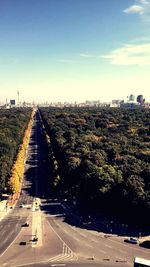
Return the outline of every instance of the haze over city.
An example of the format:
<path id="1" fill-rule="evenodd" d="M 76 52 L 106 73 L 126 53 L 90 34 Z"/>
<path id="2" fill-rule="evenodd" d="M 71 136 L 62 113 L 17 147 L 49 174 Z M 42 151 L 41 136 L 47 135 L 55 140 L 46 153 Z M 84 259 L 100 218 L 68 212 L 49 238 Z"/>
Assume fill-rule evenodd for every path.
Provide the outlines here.
<path id="1" fill-rule="evenodd" d="M 150 91 L 149 89 L 150 79 L 149 73 L 150 67 L 150 0 L 104 1 L 100 0 L 21 0 L 9 0 L 0 2 L 0 50 L 1 54 L 0 65 L 0 74 L 1 102 L 7 98 L 15 98 L 19 89 L 21 101 L 35 101 L 39 102 L 48 101 L 84 101 L 88 99 L 98 99 L 101 101 L 110 101 L 116 98 L 126 99 L 131 93 L 135 95 L 143 94 L 147 101 L 150 101 Z"/>

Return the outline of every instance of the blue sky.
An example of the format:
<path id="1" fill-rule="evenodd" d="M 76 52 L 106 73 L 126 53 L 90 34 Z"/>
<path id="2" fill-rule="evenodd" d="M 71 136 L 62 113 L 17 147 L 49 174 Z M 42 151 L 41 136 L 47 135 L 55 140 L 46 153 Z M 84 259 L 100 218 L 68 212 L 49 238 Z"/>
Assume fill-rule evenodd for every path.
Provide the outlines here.
<path id="1" fill-rule="evenodd" d="M 143 94 L 149 102 L 150 100 L 150 89 L 149 91 L 150 80 L 150 0 L 73 0 L 2 0 L 0 3 L 0 101 L 4 101 L 7 98 L 17 98 L 17 90 L 20 90 L 20 100 L 42 102 L 47 101 L 51 102 L 60 101 L 79 101 L 92 100 L 109 101 L 116 98 L 126 99 L 126 96 L 130 94 Z"/>

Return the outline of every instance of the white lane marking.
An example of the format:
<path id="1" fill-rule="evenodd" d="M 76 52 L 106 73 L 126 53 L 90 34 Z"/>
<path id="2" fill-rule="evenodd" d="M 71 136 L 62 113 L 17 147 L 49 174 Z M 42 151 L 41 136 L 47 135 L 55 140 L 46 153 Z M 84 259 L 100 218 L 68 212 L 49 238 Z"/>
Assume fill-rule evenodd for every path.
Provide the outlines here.
<path id="1" fill-rule="evenodd" d="M 113 239 L 109 239 L 110 242 L 119 243 L 121 243 L 119 244 L 125 247 L 128 248 L 130 247 L 128 245 L 121 242 Z M 79 235 L 84 236 L 84 234 L 82 234 L 78 231 L 76 227 L 72 226 L 70 226 L 74 231 L 78 232 Z M 62 207 L 66 210 L 68 210 L 68 208 L 64 205 L 60 203 Z M 141 249 L 140 249 L 136 247 L 135 248 L 136 250 L 140 252 L 141 252 Z M 93 234 L 88 230 L 86 231 L 91 234 Z M 97 242 L 95 240 L 91 239 L 93 242 Z M 149 255 L 149 252 L 145 251 L 146 255 L 148 253 Z M 112 234 L 112 236 L 111 237 L 117 236 Z M 124 252 L 124 255 L 126 253 L 127 255 L 127 252 Z M 113 247 L 109 246 L 107 246 L 111 248 Z"/>
<path id="2" fill-rule="evenodd" d="M 55 256 L 50 259 L 49 260 L 48 262 L 62 261 L 69 260 L 70 260 L 70 261 L 74 259 L 74 255 L 72 251 L 71 251 L 69 247 L 64 244 L 63 245 L 62 253 Z"/>
<path id="3" fill-rule="evenodd" d="M 87 238 L 87 235 L 83 233 L 82 233 L 73 226 L 68 225 L 69 229 L 70 228 L 76 233 L 81 237 L 79 238 Z M 63 228 L 60 222 L 59 223 L 55 222 L 55 224 L 59 226 L 65 233 L 69 234 L 69 232 L 64 229 L 64 226 Z M 72 236 L 72 238 L 76 240 L 76 241 L 85 242 L 85 240 L 83 241 L 80 239 L 76 237 Z M 87 243 L 84 245 L 88 246 Z M 94 241 L 92 242 L 96 242 L 98 241 Z M 63 223 L 64 225 L 64 222 Z"/>
<path id="4" fill-rule="evenodd" d="M 83 233 L 80 233 L 80 235 L 86 238 L 87 238 L 87 235 Z"/>
<path id="5" fill-rule="evenodd" d="M 64 229 L 62 230 L 66 233 L 67 233 L 69 232 Z"/>
<path id="6" fill-rule="evenodd" d="M 51 266 L 53 267 L 58 266 L 66 266 L 66 264 L 52 264 Z"/>
<path id="7" fill-rule="evenodd" d="M 13 244 L 21 233 L 22 231 L 22 227 L 19 233 L 18 233 L 16 237 L 4 251 L 0 256 L 0 259 L 5 253 Z"/>
<path id="8" fill-rule="evenodd" d="M 59 214 L 50 214 L 46 215 L 46 218 L 56 217 L 55 218 L 62 216 L 66 216 L 68 214 L 66 213 L 61 213 Z"/>
<path id="9" fill-rule="evenodd" d="M 87 246 L 91 248 L 93 248 L 93 246 L 89 244 L 84 244 Z"/>
<path id="10" fill-rule="evenodd" d="M 49 259 L 47 262 L 57 261 L 58 259 L 62 257 L 62 254 L 59 254 Z"/>
<path id="11" fill-rule="evenodd" d="M 132 247 L 124 243 L 113 239 L 109 239 L 110 242 L 120 244 L 120 246 L 122 246 L 128 248 L 128 249 Z M 139 251 L 137 252 L 141 252 L 143 251 L 139 248 L 134 246 L 134 250 Z M 149 252 L 148 251 L 144 251 L 145 254 L 149 254 Z"/>
<path id="12" fill-rule="evenodd" d="M 57 220 L 57 223 L 55 220 L 55 224 L 62 229 L 62 231 L 68 234 L 70 233 L 65 229 L 64 230 L 64 225 L 65 225 L 63 221 L 63 225 L 62 227 L 62 222 L 60 223 L 59 221 L 59 224 Z M 73 236 L 71 237 L 79 241 L 81 240 L 76 237 Z M 72 229 L 72 227 L 68 225 L 69 227 L 70 228 L 76 232 L 76 230 Z"/>
<path id="13" fill-rule="evenodd" d="M 74 253 L 73 252 L 64 241 L 60 236 L 55 230 L 52 226 L 48 220 L 48 223 L 51 228 L 55 234 L 56 234 L 63 244 L 63 249 L 65 245 L 67 248 L 73 256 L 75 260 L 78 260 L 78 258 L 76 254 Z M 50 258 L 50 260 L 51 260 L 51 259 Z"/>
<path id="14" fill-rule="evenodd" d="M 104 254 L 107 254 L 107 252 L 103 250 L 99 249 L 100 252 Z"/>
<path id="15" fill-rule="evenodd" d="M 98 243 L 96 240 L 92 239 L 89 240 L 93 241 L 91 242 Z"/>
<path id="16" fill-rule="evenodd" d="M 127 252 L 120 249 L 118 251 L 124 254 L 129 254 Z"/>
<path id="17" fill-rule="evenodd" d="M 52 202 L 50 203 L 41 203 L 40 207 L 41 206 L 49 206 L 60 205 L 61 207 L 61 203 L 59 202 Z"/>
<path id="18" fill-rule="evenodd" d="M 66 255 L 60 254 L 62 255 L 59 255 L 56 257 L 49 260 L 48 262 L 56 262 L 68 260 L 66 261 L 70 260 L 69 261 L 73 260 L 73 257 L 69 256 L 71 255 Z"/>
<path id="19" fill-rule="evenodd" d="M 111 248 L 113 247 L 106 244 L 104 244 L 105 247 Z"/>
<path id="20" fill-rule="evenodd" d="M 74 236 L 71 237 L 78 242 L 84 242 L 86 241 L 84 241 L 80 239 L 81 237 L 83 240 L 83 236 L 84 238 L 88 236 L 84 234 L 79 231 L 76 227 L 68 225 L 72 230 L 75 230 L 73 231 L 79 235 L 77 236 L 80 236 L 80 238 L 76 237 Z M 58 222 L 55 222 L 57 226 L 58 225 L 60 228 L 61 226 L 61 229 L 65 232 L 67 231 L 63 229 L 65 228 L 63 227 L 62 227 L 61 223 L 58 224 Z M 89 245 L 91 244 L 86 243 L 88 242 L 84 243 L 84 244 L 86 247 L 93 248 L 93 245 Z M 99 243 L 97 241 L 93 239 L 92 241 L 95 243 Z M 90 240 L 91 242 L 91 239 Z"/>
<path id="21" fill-rule="evenodd" d="M 123 247 L 129 248 L 129 247 L 128 245 L 121 242 L 117 240 L 111 239 L 109 237 L 109 240 L 110 242 L 120 244 L 120 246 L 125 246 Z M 73 226 L 71 226 L 67 225 L 73 230 L 79 234 L 81 236 L 83 235 L 77 230 L 79 229 Z M 86 232 L 92 235 L 94 234 L 90 232 L 92 231 L 86 230 Z M 133 248 L 135 249 L 139 252 L 141 252 L 141 249 L 139 248 Z M 98 244 L 98 241 L 96 241 L 92 239 L 89 239 L 96 243 Z M 148 251 L 144 251 L 145 254 L 149 254 L 149 253 Z M 112 249 L 114 247 L 112 247 L 108 245 L 108 247 Z M 55 223 L 58 225 L 63 229 L 60 225 L 60 224 Z M 128 254 L 128 252 L 124 252 L 124 254 Z M 77 238 L 73 237 L 74 239 L 78 240 Z M 114 235 L 110 236 L 113 237 L 114 237 Z M 62 206 L 65 208 L 63 204 Z M 87 244 L 84 245 L 88 246 Z M 103 236 L 100 237 L 103 238 Z"/>

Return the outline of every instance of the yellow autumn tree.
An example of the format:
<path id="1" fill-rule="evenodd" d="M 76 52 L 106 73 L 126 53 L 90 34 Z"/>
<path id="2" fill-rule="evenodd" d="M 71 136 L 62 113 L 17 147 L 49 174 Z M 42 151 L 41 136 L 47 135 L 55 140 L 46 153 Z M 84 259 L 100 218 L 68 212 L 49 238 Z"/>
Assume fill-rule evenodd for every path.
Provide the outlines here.
<path id="1" fill-rule="evenodd" d="M 24 172 L 25 165 L 26 153 L 27 148 L 29 139 L 30 138 L 30 134 L 33 123 L 34 111 L 32 111 L 31 117 L 26 130 L 23 138 L 22 143 L 19 148 L 18 154 L 16 158 L 16 160 L 12 167 L 11 171 L 11 175 L 8 182 L 9 188 L 12 194 L 19 193 L 21 186 L 23 176 Z"/>

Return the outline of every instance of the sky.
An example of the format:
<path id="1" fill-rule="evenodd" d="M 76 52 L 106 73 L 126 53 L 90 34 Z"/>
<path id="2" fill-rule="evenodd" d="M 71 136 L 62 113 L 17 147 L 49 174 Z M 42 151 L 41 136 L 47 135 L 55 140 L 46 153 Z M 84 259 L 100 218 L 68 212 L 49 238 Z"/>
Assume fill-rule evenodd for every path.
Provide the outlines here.
<path id="1" fill-rule="evenodd" d="M 50 0 L 0 0 L 0 102 L 10 99 L 17 99 L 17 90 L 20 94 L 20 101 L 51 102 L 65 101 L 74 102 L 74 101 L 81 102 L 88 100 L 110 101 L 113 99 L 122 99 L 126 100 L 130 94 L 136 95 L 143 94 L 147 101 L 150 101 L 150 0 Z"/>

